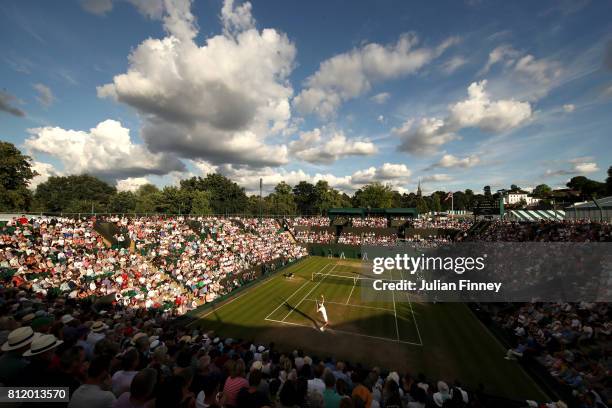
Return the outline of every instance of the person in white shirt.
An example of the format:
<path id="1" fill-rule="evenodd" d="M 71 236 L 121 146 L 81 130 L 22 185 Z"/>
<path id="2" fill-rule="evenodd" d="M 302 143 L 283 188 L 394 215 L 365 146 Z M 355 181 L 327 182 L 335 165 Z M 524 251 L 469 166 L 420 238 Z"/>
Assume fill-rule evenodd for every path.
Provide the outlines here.
<path id="1" fill-rule="evenodd" d="M 92 408 L 112 408 L 116 399 L 113 393 L 107 389 L 110 387 L 109 363 L 107 358 L 101 357 L 93 359 L 89 365 L 86 382 L 74 391 L 67 408 L 79 408 L 83 407 Z"/>
<path id="2" fill-rule="evenodd" d="M 320 329 L 322 332 L 327 327 L 329 323 L 326 309 L 324 303 L 324 297 L 322 293 L 321 296 L 321 302 L 319 305 L 318 301 L 316 304 L 317 312 L 321 313 L 324 323 L 324 324 Z"/>

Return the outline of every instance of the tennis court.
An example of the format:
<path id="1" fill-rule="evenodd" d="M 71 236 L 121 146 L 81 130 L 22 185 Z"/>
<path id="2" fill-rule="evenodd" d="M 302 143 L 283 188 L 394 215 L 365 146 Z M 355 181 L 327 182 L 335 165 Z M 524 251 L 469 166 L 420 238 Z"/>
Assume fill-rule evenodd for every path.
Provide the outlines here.
<path id="1" fill-rule="evenodd" d="M 391 302 L 382 295 L 379 299 L 364 301 L 361 296 L 362 286 L 371 284 L 371 278 L 364 276 L 360 266 L 340 261 L 328 263 L 318 270 L 311 273 L 310 280 L 306 280 L 287 299 L 283 299 L 266 317 L 267 321 L 281 324 L 308 327 L 318 330 L 323 326 L 322 316 L 317 311 L 317 304 L 324 299 L 330 325 L 324 330 L 334 333 L 365 337 L 417 346 L 422 346 L 417 320 L 407 294 L 397 295 L 405 297 L 396 299 L 394 294 Z M 380 278 L 388 281 L 393 280 L 391 274 Z M 373 319 L 377 321 L 376 325 L 369 324 Z"/>

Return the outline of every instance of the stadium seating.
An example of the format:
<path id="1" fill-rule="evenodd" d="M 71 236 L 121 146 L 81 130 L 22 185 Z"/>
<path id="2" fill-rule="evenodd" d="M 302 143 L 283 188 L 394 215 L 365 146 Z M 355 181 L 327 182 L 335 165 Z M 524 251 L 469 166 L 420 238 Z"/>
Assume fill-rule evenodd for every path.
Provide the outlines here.
<path id="1" fill-rule="evenodd" d="M 517 407 L 526 406 L 567 407 L 565 402 L 538 403 L 499 398 L 462 385 L 460 379 L 450 382 L 384 369 L 363 367 L 357 362 L 339 361 L 332 356 L 313 356 L 298 350 L 278 350 L 274 344 L 261 344 L 185 327 L 177 318 L 189 310 L 225 295 L 258 277 L 257 266 L 305 257 L 305 249 L 294 241 L 275 219 L 204 217 L 151 217 L 143 218 L 111 217 L 104 219 L 35 218 L 24 224 L 14 220 L 0 227 L 0 344 L 0 384 L 6 386 L 68 386 L 73 399 L 67 406 L 76 408 L 93 399 L 107 406 L 259 407 L 264 406 L 293 407 L 467 407 Z M 506 357 L 520 361 L 527 360 L 541 365 L 560 385 L 569 389 L 569 403 L 582 407 L 606 406 L 612 398 L 609 362 L 612 329 L 610 306 L 606 304 L 536 304 L 480 305 L 479 312 L 515 340 Z M 493 241 L 612 241 L 611 224 L 574 222 L 526 224 L 497 222 L 457 239 Z M 112 223 L 135 243 L 133 248 L 108 246 L 94 228 L 95 221 Z M 332 242 L 336 236 L 304 230 L 295 233 L 301 242 Z M 385 243 L 374 233 L 340 237 L 339 241 Z M 306 226 L 326 227 L 324 220 L 319 219 Z M 294 219 L 290 225 L 298 226 L 306 221 Z M 454 225 L 466 231 L 469 224 Z"/>

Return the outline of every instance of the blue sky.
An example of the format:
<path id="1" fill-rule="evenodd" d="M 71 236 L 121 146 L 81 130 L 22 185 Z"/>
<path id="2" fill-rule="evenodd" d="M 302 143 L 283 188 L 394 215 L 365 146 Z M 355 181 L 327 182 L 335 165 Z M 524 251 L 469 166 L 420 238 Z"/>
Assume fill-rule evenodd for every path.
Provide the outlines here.
<path id="1" fill-rule="evenodd" d="M 604 1 L 564 1 L 516 2 L 472 1 L 423 2 L 269 1 L 253 3 L 224 0 L 92 0 L 55 2 L 27 0 L 0 3 L 0 138 L 13 142 L 33 157 L 40 182 L 50 175 L 88 172 L 102 177 L 122 189 L 133 189 L 144 183 L 172 184 L 181 178 L 218 171 L 253 191 L 262 177 L 267 190 L 283 179 L 291 184 L 322 179 L 347 193 L 376 180 L 403 191 L 412 191 L 421 179 L 425 190 L 504 188 L 512 183 L 529 188 L 541 183 L 561 187 L 571 176 L 582 175 L 601 180 L 612 163 L 612 20 L 612 3 Z"/>

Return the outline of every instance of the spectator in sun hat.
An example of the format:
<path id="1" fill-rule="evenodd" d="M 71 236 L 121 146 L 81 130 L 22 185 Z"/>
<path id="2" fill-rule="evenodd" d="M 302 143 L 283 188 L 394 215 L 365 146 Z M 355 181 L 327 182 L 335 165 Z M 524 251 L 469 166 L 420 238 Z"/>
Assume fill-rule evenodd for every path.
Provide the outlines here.
<path id="1" fill-rule="evenodd" d="M 7 341 L 1 347 L 3 354 L 0 358 L 0 383 L 7 385 L 13 384 L 14 379 L 19 377 L 22 372 L 26 369 L 28 362 L 22 355 L 29 347 L 36 334 L 31 327 L 28 326 L 15 329 L 9 333 Z"/>
<path id="2" fill-rule="evenodd" d="M 23 353 L 23 356 L 29 358 L 30 363 L 24 371 L 23 376 L 19 382 L 20 385 L 27 386 L 36 386 L 49 385 L 54 374 L 53 370 L 50 367 L 56 348 L 64 342 L 59 340 L 52 334 L 45 334 L 43 335 L 35 336 L 30 344 L 30 348 Z"/>
<path id="3" fill-rule="evenodd" d="M 30 324 L 30 322 L 36 318 L 36 317 L 35 313 L 26 313 L 21 319 L 22 324 Z"/>
<path id="4" fill-rule="evenodd" d="M 100 321 L 95 321 L 90 328 L 90 332 L 87 338 L 87 342 L 94 346 L 98 341 L 102 340 L 106 336 L 104 332 L 108 327 L 104 322 Z"/>

